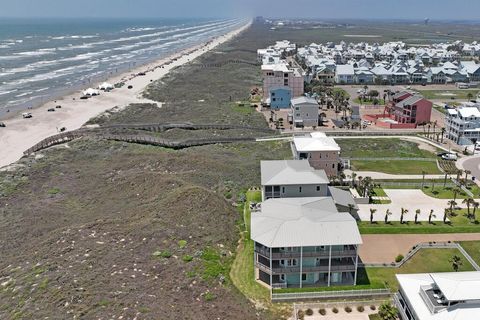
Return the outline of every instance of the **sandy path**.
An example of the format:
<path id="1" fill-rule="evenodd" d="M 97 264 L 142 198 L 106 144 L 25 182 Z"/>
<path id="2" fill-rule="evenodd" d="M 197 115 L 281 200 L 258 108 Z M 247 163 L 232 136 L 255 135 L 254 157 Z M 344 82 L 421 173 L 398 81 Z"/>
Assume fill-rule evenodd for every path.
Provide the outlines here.
<path id="1" fill-rule="evenodd" d="M 236 36 L 249 27 L 251 23 L 249 23 L 224 35 L 213 39 L 205 44 L 187 49 L 173 55 L 139 67 L 126 73 L 112 77 L 106 81 L 113 84 L 122 81 L 126 81 L 123 87 L 87 100 L 80 100 L 81 93 L 77 92 L 56 100 L 48 102 L 37 108 L 28 111 L 32 113 L 33 118 L 25 119 L 19 114 L 3 121 L 7 128 L 0 128 L 0 168 L 13 163 L 23 156 L 23 152 L 41 140 L 57 133 L 57 128 L 65 127 L 69 130 L 74 130 L 79 128 L 90 119 L 113 107 L 124 107 L 132 103 L 156 103 L 139 97 L 144 89 L 154 80 L 160 79 L 173 69 L 189 62 Z M 56 104 L 63 107 L 53 112 L 47 112 L 47 108 L 53 108 Z M 132 76 L 140 72 L 145 72 L 146 76 Z M 133 85 L 133 89 L 127 89 L 129 85 Z M 93 88 L 99 84 L 92 84 Z"/>
<path id="2" fill-rule="evenodd" d="M 461 233 L 459 234 L 420 234 L 368 235 L 362 235 L 363 243 L 360 247 L 359 255 L 364 263 L 388 263 L 393 262 L 398 254 L 406 255 L 411 248 L 415 245 L 421 243 L 437 241 L 437 242 L 456 241 L 469 241 L 480 240 L 480 233 Z"/>

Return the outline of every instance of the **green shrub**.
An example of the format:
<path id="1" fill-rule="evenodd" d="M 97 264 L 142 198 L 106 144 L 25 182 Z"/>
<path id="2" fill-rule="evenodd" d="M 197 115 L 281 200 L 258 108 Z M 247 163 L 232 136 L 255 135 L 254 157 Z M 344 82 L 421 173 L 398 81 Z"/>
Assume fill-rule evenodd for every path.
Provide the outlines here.
<path id="1" fill-rule="evenodd" d="M 185 262 L 191 262 L 193 260 L 193 256 L 189 255 L 186 255 L 182 257 L 182 260 Z"/>
<path id="2" fill-rule="evenodd" d="M 395 261 L 396 262 L 398 263 L 404 259 L 404 256 L 400 254 L 396 256 Z"/>
<path id="3" fill-rule="evenodd" d="M 375 305 L 371 305 L 370 308 L 372 311 L 376 310 L 376 306 Z"/>
<path id="4" fill-rule="evenodd" d="M 48 194 L 50 195 L 54 195 L 60 193 L 60 189 L 56 187 L 53 188 L 48 190 Z"/>
<path id="5" fill-rule="evenodd" d="M 204 295 L 205 302 L 206 301 L 212 301 L 216 299 L 216 297 L 213 293 L 209 292 L 206 292 Z"/>
<path id="6" fill-rule="evenodd" d="M 333 309 L 332 307 L 332 312 L 336 314 L 337 313 L 340 311 L 335 307 Z"/>
<path id="7" fill-rule="evenodd" d="M 179 242 L 178 240 L 178 245 L 180 249 L 182 249 L 186 247 L 187 243 L 187 241 L 185 240 L 180 240 Z"/>
<path id="8" fill-rule="evenodd" d="M 313 311 L 313 310 L 309 308 L 310 309 L 307 309 L 305 313 L 307 314 L 305 315 L 312 316 L 314 312 Z"/>
<path id="9" fill-rule="evenodd" d="M 364 312 L 364 310 L 365 310 L 363 306 L 358 306 L 357 309 L 358 312 Z"/>
<path id="10" fill-rule="evenodd" d="M 297 313 L 297 317 L 299 320 L 303 320 L 305 316 L 305 314 L 303 310 L 299 310 Z"/>
<path id="11" fill-rule="evenodd" d="M 166 250 L 162 251 L 155 251 L 152 255 L 155 257 L 170 258 L 172 255 L 170 251 Z"/>
<path id="12" fill-rule="evenodd" d="M 352 312 L 352 308 L 348 306 L 347 305 L 344 309 L 347 313 L 351 313 Z"/>
<path id="13" fill-rule="evenodd" d="M 325 309 L 321 308 L 323 309 L 319 309 L 319 314 L 323 315 L 322 316 L 326 315 L 326 313 L 327 313 Z"/>

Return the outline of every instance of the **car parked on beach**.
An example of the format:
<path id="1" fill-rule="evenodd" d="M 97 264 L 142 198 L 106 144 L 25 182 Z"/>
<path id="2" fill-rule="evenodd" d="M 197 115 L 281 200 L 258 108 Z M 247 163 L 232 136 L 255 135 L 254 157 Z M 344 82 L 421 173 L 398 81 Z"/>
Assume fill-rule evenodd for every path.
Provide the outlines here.
<path id="1" fill-rule="evenodd" d="M 28 113 L 22 113 L 22 117 L 25 119 L 30 118 L 34 117 L 33 116 L 31 113 L 27 112 Z"/>
<path id="2" fill-rule="evenodd" d="M 54 108 L 59 109 L 63 107 L 60 105 L 58 105 Z"/>
<path id="3" fill-rule="evenodd" d="M 0 123 L 0 127 L 6 127 L 5 123 L 1 122 Z"/>
<path id="4" fill-rule="evenodd" d="M 49 108 L 48 110 L 47 108 L 47 112 L 55 112 L 55 108 Z"/>

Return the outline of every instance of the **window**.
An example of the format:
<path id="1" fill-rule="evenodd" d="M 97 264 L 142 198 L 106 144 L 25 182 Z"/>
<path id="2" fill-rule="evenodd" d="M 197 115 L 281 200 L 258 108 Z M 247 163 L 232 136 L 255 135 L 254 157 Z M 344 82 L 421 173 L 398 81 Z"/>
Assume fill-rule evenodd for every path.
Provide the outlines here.
<path id="1" fill-rule="evenodd" d="M 276 98 L 272 98 L 272 101 L 275 102 L 276 100 Z"/>
<path id="2" fill-rule="evenodd" d="M 307 279 L 307 274 L 306 273 L 302 273 L 302 281 L 306 281 Z"/>
<path id="3" fill-rule="evenodd" d="M 273 92 L 271 94 L 273 98 L 275 96 L 275 92 Z"/>
<path id="4" fill-rule="evenodd" d="M 299 109 L 299 107 L 295 107 L 295 110 L 298 111 Z"/>
<path id="5" fill-rule="evenodd" d="M 282 193 L 285 193 L 285 187 L 282 187 Z"/>
<path id="6" fill-rule="evenodd" d="M 332 164 L 332 168 L 334 169 L 335 168 L 335 164 Z"/>
<path id="7" fill-rule="evenodd" d="M 302 187 L 299 187 L 299 191 L 301 194 L 302 190 Z"/>
<path id="8" fill-rule="evenodd" d="M 320 191 L 320 186 L 316 186 L 316 191 Z"/>
<path id="9" fill-rule="evenodd" d="M 265 191 L 268 192 L 272 192 L 272 186 L 265 186 Z"/>
<path id="10" fill-rule="evenodd" d="M 286 277 L 285 274 L 280 274 L 280 279 L 281 281 L 285 281 Z"/>

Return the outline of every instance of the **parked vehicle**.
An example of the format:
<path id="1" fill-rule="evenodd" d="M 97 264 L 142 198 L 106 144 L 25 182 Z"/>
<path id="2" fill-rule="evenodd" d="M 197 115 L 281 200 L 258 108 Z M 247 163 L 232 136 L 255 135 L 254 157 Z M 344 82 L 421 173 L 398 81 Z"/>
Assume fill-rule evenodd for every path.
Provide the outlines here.
<path id="1" fill-rule="evenodd" d="M 58 105 L 54 108 L 59 109 L 63 107 L 60 105 Z"/>
<path id="2" fill-rule="evenodd" d="M 126 88 L 131 89 L 133 89 L 133 87 L 134 86 L 130 85 Z"/>
<path id="3" fill-rule="evenodd" d="M 62 127 L 58 129 L 59 132 L 63 132 L 66 131 L 66 127 Z"/>
<path id="4" fill-rule="evenodd" d="M 90 99 L 89 98 L 89 96 L 84 95 L 79 98 L 82 100 Z"/>
<path id="5" fill-rule="evenodd" d="M 5 123 L 1 122 L 0 123 L 0 127 L 6 127 Z"/>
<path id="6" fill-rule="evenodd" d="M 22 113 L 22 116 L 24 119 L 31 118 L 33 117 L 31 113 Z"/>
<path id="7" fill-rule="evenodd" d="M 55 108 L 50 108 L 46 110 L 49 112 L 55 112 Z"/>
<path id="8" fill-rule="evenodd" d="M 443 155 L 442 154 L 442 159 L 447 160 L 455 161 L 459 158 L 458 157 L 456 154 L 452 153 L 448 153 Z"/>

